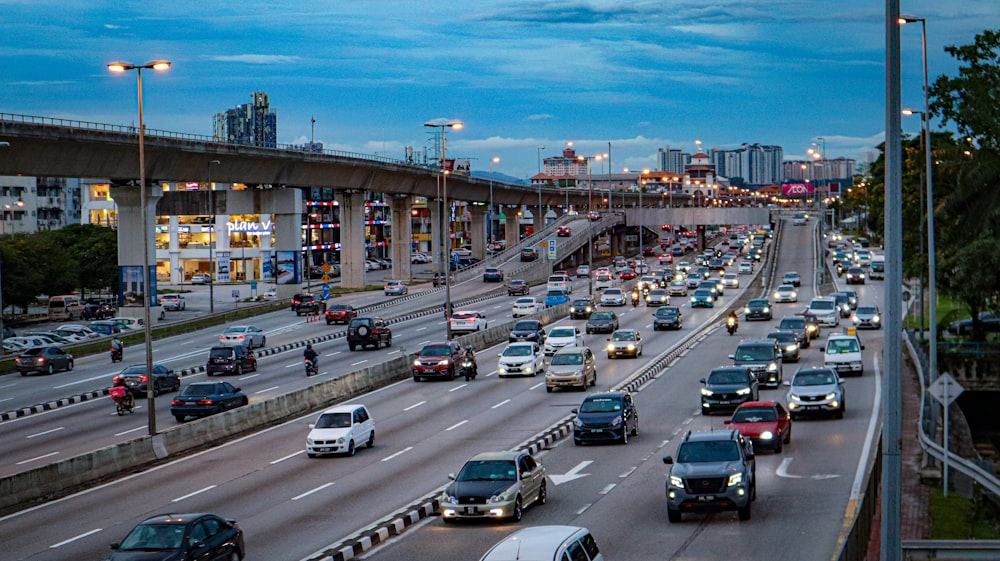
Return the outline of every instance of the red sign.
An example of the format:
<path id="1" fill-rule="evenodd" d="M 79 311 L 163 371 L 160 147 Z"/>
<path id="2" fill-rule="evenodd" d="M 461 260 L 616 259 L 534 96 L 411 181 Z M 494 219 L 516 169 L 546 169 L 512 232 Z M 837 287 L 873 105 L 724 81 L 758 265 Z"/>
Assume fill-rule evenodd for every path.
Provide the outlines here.
<path id="1" fill-rule="evenodd" d="M 799 196 L 812 194 L 814 190 L 813 184 L 809 183 L 786 183 L 781 186 L 783 196 Z"/>

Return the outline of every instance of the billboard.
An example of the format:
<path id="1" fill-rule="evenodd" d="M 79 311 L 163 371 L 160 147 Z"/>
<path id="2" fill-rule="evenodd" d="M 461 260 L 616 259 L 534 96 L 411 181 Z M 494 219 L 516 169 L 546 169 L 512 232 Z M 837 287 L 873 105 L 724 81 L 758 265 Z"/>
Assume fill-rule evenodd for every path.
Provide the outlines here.
<path id="1" fill-rule="evenodd" d="M 810 183 L 783 183 L 781 186 L 783 196 L 796 196 L 811 195 L 814 191 L 814 186 Z"/>
<path id="2" fill-rule="evenodd" d="M 277 261 L 275 274 L 276 284 L 282 285 L 287 284 L 301 284 L 299 273 L 300 272 L 299 265 L 298 252 L 294 251 L 277 251 Z"/>

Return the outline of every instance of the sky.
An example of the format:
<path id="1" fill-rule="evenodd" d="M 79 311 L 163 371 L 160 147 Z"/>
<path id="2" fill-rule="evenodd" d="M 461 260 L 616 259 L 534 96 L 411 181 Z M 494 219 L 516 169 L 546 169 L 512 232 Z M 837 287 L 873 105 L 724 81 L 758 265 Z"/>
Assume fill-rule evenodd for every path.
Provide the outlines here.
<path id="1" fill-rule="evenodd" d="M 747 142 L 782 146 L 786 160 L 805 159 L 814 143 L 825 147 L 825 157 L 864 159 L 884 139 L 884 0 L 466 0 L 398 1 L 394 0 L 216 1 L 0 0 L 0 112 L 114 124 L 137 123 L 136 76 L 111 74 L 105 65 L 116 60 L 139 64 L 163 58 L 174 63 L 168 73 L 143 72 L 144 115 L 147 128 L 210 136 L 214 114 L 250 101 L 250 92 L 265 91 L 278 118 L 278 143 L 322 142 L 325 148 L 403 159 L 405 147 L 430 147 L 432 130 L 422 124 L 437 118 L 460 119 L 466 126 L 447 135 L 448 157 L 471 159 L 473 170 L 488 170 L 493 156 L 495 173 L 524 179 L 538 172 L 538 157 L 559 155 L 569 141 L 582 156 L 611 152 L 612 170 L 656 168 L 656 149 L 667 146 L 695 153 L 698 139 L 704 148 L 736 148 Z M 943 47 L 970 44 L 987 25 L 1000 23 L 998 0 L 901 0 L 901 13 L 927 19 L 929 78 L 956 74 L 958 65 Z M 901 29 L 903 107 L 923 107 L 920 23 Z M 904 118 L 904 132 L 918 133 L 918 117 Z M 593 172 L 612 172 L 600 162 Z"/>

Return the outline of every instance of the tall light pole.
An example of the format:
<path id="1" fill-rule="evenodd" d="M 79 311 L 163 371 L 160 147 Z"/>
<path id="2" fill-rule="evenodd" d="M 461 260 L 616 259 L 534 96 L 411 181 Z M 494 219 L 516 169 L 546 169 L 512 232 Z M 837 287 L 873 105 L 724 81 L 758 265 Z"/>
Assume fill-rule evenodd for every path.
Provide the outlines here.
<path id="1" fill-rule="evenodd" d="M 150 436 L 154 436 L 157 432 L 155 409 L 154 384 L 152 384 L 153 370 L 150 301 L 152 287 L 150 278 L 149 249 L 149 240 L 148 199 L 145 174 L 144 145 L 144 115 L 143 106 L 142 69 L 150 69 L 164 71 L 171 67 L 170 61 L 159 60 L 140 65 L 118 62 L 111 63 L 107 66 L 110 71 L 120 73 L 130 70 L 137 70 L 137 81 L 139 128 L 138 134 L 139 154 L 140 203 L 142 215 L 143 261 L 143 311 L 147 378 L 151 381 L 147 383 L 148 429 Z"/>
<path id="2" fill-rule="evenodd" d="M 648 168 L 644 168 L 639 177 L 638 215 L 639 217 L 638 221 L 639 231 L 639 259 L 644 261 L 643 250 L 643 209 L 642 198 L 645 182 L 644 178 L 650 174 L 650 170 Z"/>
<path id="3" fill-rule="evenodd" d="M 4 307 L 2 297 L 2 259 L 0 259 L 0 341 L 1 343 L 4 337 L 3 332 L 4 332 L 3 319 L 3 311 Z M 0 143 L 0 148 L 8 147 L 10 146 L 9 142 L 4 141 Z M 6 230 L 4 229 L 4 234 L 6 234 Z"/>
<path id="4" fill-rule="evenodd" d="M 488 243 L 492 245 L 494 236 L 494 210 L 493 187 L 494 176 L 493 169 L 494 164 L 500 162 L 500 157 L 495 156 L 490 159 L 490 199 L 488 216 L 489 214 L 489 224 L 488 228 L 489 230 Z"/>
<path id="5" fill-rule="evenodd" d="M 211 225 L 209 245 L 209 281 L 210 303 L 210 313 L 214 313 L 214 284 L 217 274 L 214 264 L 214 259 L 213 250 L 216 239 L 215 231 L 216 225 L 216 220 L 214 198 L 211 176 L 212 166 L 221 164 L 220 160 L 210 160 L 207 165 L 207 174 L 208 178 L 207 187 L 209 194 L 210 215 L 212 220 Z"/>
<path id="6" fill-rule="evenodd" d="M 446 180 L 448 175 L 446 149 L 446 129 L 460 130 L 464 125 L 459 119 L 435 119 L 424 124 L 425 127 L 436 128 L 440 129 L 442 146 L 441 161 L 441 172 L 443 211 L 446 215 L 444 221 L 448 226 L 448 233 L 445 237 L 446 244 L 441 244 L 444 255 L 450 258 L 450 247 L 445 249 L 444 245 L 450 246 L 450 211 L 447 200 L 447 184 Z M 445 303 L 446 335 L 447 341 L 452 339 L 451 319 L 453 310 L 450 295 L 450 263 L 448 258 L 443 257 L 442 261 L 445 286 Z"/>
<path id="7" fill-rule="evenodd" d="M 542 181 L 539 181 L 538 188 L 538 214 L 543 215 L 542 204 Z M 541 216 L 534 219 L 534 229 L 536 233 L 541 231 L 543 220 Z M 541 174 L 541 151 L 545 149 L 545 146 L 541 146 L 537 148 L 538 160 L 538 173 Z"/>

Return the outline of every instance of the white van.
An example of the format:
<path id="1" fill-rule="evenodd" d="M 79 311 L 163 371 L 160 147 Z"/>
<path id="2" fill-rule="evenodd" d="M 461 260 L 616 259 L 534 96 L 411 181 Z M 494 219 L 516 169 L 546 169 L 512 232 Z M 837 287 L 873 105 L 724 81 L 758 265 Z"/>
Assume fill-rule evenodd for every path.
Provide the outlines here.
<path id="1" fill-rule="evenodd" d="M 855 374 L 860 377 L 863 373 L 863 364 L 862 351 L 864 347 L 856 335 L 844 334 L 831 334 L 828 338 L 824 354 L 824 366 L 836 369 L 839 374 Z"/>
<path id="2" fill-rule="evenodd" d="M 82 317 L 82 313 L 84 309 L 83 305 L 78 297 L 74 295 L 59 295 L 50 297 L 49 302 L 49 320 L 74 320 Z"/>
<path id="3" fill-rule="evenodd" d="M 324 454 L 345 454 L 349 456 L 355 455 L 357 448 L 364 444 L 371 449 L 374 445 L 375 433 L 373 420 L 367 408 L 360 404 L 352 404 L 337 406 L 326 410 L 322 413 L 315 423 L 309 425 L 310 431 L 306 440 L 306 447 L 307 455 L 312 458 Z"/>
<path id="4" fill-rule="evenodd" d="M 509 535 L 496 544 L 481 557 L 480 561 L 604 561 L 594 538 L 586 528 L 570 526 L 547 525 L 525 528 Z"/>

